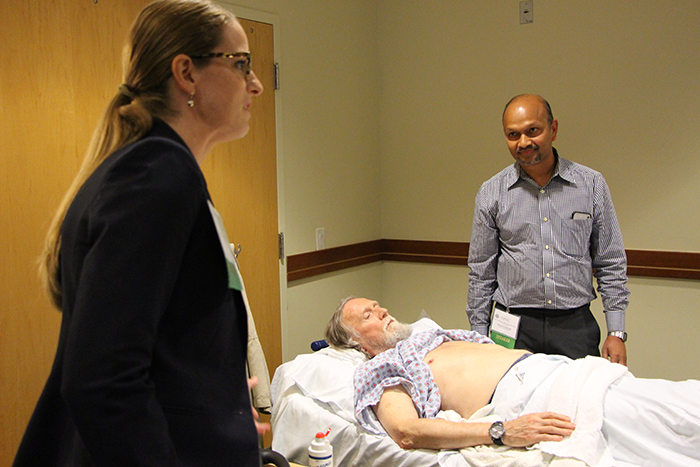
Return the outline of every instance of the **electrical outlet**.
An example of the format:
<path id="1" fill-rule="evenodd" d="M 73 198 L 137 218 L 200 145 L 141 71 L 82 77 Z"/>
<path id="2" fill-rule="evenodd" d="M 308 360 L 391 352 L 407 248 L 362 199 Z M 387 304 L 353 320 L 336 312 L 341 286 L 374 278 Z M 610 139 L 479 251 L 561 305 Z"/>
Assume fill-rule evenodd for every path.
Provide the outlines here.
<path id="1" fill-rule="evenodd" d="M 534 22 L 534 15 L 533 11 L 534 5 L 533 6 L 534 0 L 526 0 L 524 1 L 520 1 L 520 24 L 526 24 Z"/>
<path id="2" fill-rule="evenodd" d="M 325 228 L 317 228 L 316 231 L 316 249 L 318 250 L 325 249 Z"/>

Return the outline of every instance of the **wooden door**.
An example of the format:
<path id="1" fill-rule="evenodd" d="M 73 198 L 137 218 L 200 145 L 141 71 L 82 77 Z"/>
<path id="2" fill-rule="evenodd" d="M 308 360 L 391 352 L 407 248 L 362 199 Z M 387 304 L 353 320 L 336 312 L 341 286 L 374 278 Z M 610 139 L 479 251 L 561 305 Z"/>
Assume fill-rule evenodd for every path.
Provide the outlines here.
<path id="1" fill-rule="evenodd" d="M 121 52 L 128 28 L 138 13 L 150 0 L 93 1 L 3 0 L 0 4 L 0 57 L 3 71 L 0 77 L 0 224 L 0 467 L 9 467 L 48 375 L 55 354 L 60 323 L 60 313 L 51 307 L 38 279 L 37 263 L 49 222 L 63 195 L 77 172 L 94 127 L 108 99 L 114 96 L 121 81 Z"/>
<path id="2" fill-rule="evenodd" d="M 248 36 L 254 70 L 264 87 L 264 92 L 253 100 L 252 114 L 249 133 L 242 139 L 217 146 L 207 158 L 202 167 L 206 178 L 213 203 L 222 216 L 231 242 L 241 245 L 241 252 L 238 258 L 251 309 L 267 361 L 271 377 L 275 368 L 282 363 L 278 242 L 277 180 L 274 71 L 273 26 L 269 24 L 239 18 Z"/>
<path id="3" fill-rule="evenodd" d="M 275 110 L 273 25 L 239 18 L 248 37 L 254 71 L 265 88 L 261 96 L 254 98 L 249 133 L 242 139 L 217 146 L 207 158 L 202 167 L 214 205 L 223 217 L 230 241 L 242 247 L 238 258 L 250 306 L 271 377 L 282 360 L 280 301 L 280 267 L 278 249 L 277 168 Z M 271 433 L 265 436 L 265 446 L 271 445 Z M 269 421 L 269 416 L 262 415 L 263 421 Z"/>
<path id="4" fill-rule="evenodd" d="M 37 274 L 37 258 L 41 251 L 49 220 L 76 173 L 102 109 L 115 94 L 121 81 L 121 51 L 127 31 L 136 15 L 151 0 L 70 0 L 2 0 L 0 6 L 0 60 L 3 64 L 0 78 L 0 242 L 0 467 L 9 467 L 47 377 L 55 355 L 61 315 L 51 307 L 40 285 Z M 269 367 L 281 364 L 279 278 L 276 247 L 257 247 L 258 243 L 276 244 L 277 212 L 276 178 L 274 150 L 274 94 L 272 72 L 263 71 L 265 61 L 273 62 L 272 55 L 256 50 L 256 34 L 249 33 L 256 60 L 254 65 L 267 91 L 255 103 L 252 130 L 245 140 L 217 149 L 210 159 L 209 181 L 214 201 L 224 215 L 231 240 L 242 244 L 241 265 L 261 340 L 264 344 Z M 262 264 L 271 269 L 274 257 L 274 282 L 261 272 Z M 247 202 L 242 194 L 231 195 L 234 186 L 252 193 Z M 250 149 L 265 144 L 265 157 Z M 264 166 L 266 175 L 251 174 Z M 247 233 L 237 227 L 245 226 Z"/>

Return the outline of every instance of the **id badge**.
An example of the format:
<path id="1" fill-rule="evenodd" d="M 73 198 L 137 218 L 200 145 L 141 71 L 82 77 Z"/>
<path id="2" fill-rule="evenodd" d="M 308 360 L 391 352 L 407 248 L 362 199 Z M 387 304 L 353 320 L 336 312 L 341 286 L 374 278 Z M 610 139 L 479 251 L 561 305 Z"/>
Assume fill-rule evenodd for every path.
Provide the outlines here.
<path id="1" fill-rule="evenodd" d="M 243 282 L 239 271 L 238 264 L 231 249 L 230 244 L 224 225 L 222 217 L 214 207 L 210 200 L 207 201 L 213 219 L 226 261 L 228 276 L 228 287 L 239 291 L 243 291 Z"/>
<path id="2" fill-rule="evenodd" d="M 514 315 L 496 308 L 494 310 L 491 327 L 490 338 L 497 344 L 509 349 L 514 349 L 518 334 L 520 320 L 520 316 Z"/>

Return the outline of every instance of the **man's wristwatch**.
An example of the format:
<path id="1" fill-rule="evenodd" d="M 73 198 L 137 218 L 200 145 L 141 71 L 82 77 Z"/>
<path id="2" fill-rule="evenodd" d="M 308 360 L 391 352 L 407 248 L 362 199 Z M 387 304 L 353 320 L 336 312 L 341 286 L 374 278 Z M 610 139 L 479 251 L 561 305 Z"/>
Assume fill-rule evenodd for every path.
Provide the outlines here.
<path id="1" fill-rule="evenodd" d="M 489 429 L 489 434 L 492 440 L 496 445 L 502 446 L 504 445 L 503 441 L 503 437 L 505 434 L 505 428 L 502 421 L 498 421 L 493 423 Z"/>
<path id="2" fill-rule="evenodd" d="M 624 331 L 612 331 L 607 333 L 608 336 L 612 336 L 620 338 L 623 342 L 626 342 L 627 338 L 627 333 Z"/>

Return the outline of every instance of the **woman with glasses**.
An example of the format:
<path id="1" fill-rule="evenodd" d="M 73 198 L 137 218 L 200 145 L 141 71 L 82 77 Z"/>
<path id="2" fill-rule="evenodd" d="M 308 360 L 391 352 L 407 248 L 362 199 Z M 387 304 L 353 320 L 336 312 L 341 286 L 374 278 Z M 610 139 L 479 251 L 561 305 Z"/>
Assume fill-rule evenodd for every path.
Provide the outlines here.
<path id="1" fill-rule="evenodd" d="M 205 0 L 164 0 L 147 5 L 132 25 L 125 52 L 124 81 L 103 113 L 80 171 L 58 210 L 47 237 L 41 271 L 53 302 L 62 312 L 62 323 L 54 365 L 15 459 L 15 466 L 259 466 L 258 434 L 268 427 L 256 423 L 249 399 L 245 368 L 247 333 L 247 321 L 238 272 L 219 216 L 212 204 L 199 166 L 215 144 L 243 137 L 248 131 L 252 99 L 264 90 L 252 70 L 247 37 L 234 15 Z"/>

